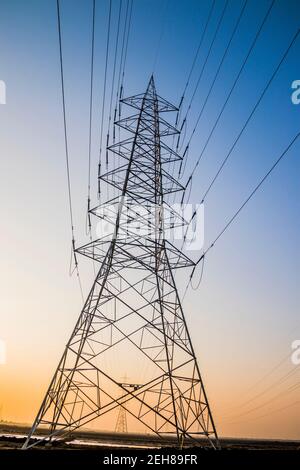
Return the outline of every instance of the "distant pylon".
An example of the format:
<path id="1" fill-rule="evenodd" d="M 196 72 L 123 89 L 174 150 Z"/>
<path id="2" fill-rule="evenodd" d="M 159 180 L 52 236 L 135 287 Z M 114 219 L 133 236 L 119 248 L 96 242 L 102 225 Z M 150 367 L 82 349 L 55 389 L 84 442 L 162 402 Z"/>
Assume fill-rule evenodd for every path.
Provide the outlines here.
<path id="1" fill-rule="evenodd" d="M 115 432 L 122 433 L 127 433 L 127 422 L 126 409 L 124 408 L 120 405 L 116 424 L 115 428 Z"/>
<path id="2" fill-rule="evenodd" d="M 127 423 L 127 413 L 125 408 L 121 405 L 119 405 L 119 407 L 116 424 L 115 428 L 115 432 L 122 433 L 126 433 L 128 432 Z M 139 389 L 139 385 L 127 383 L 127 377 L 126 375 L 122 378 L 123 381 L 121 385 L 123 389 L 124 388 L 129 388 L 133 390 Z"/>
<path id="3" fill-rule="evenodd" d="M 167 232 L 187 222 L 167 202 L 166 195 L 185 189 L 168 171 L 171 162 L 181 161 L 181 157 L 161 139 L 179 132 L 160 115 L 178 109 L 157 94 L 152 76 L 145 92 L 120 101 L 135 110 L 135 114 L 114 123 L 129 132 L 132 136 L 108 147 L 111 153 L 123 159 L 124 163 L 101 175 L 100 179 L 116 190 L 118 194 L 105 203 L 89 211 L 102 221 L 110 222 L 114 228 L 112 232 L 77 249 L 77 252 L 100 263 L 100 268 L 91 289 L 24 446 L 28 448 L 45 439 L 58 439 L 96 419 L 105 426 L 107 415 L 121 407 L 141 426 L 145 427 L 163 440 L 170 433 L 176 435 L 178 446 L 182 446 L 185 440 L 197 446 L 199 437 L 206 437 L 213 447 L 218 446 L 217 434 L 172 271 L 195 264 L 167 238 Z M 119 363 L 123 358 L 137 376 L 132 378 L 139 383 L 139 376 L 148 374 L 139 385 L 131 387 L 117 381 Z M 107 365 L 105 358 L 112 359 L 114 351 L 118 357 L 113 367 Z M 40 426 L 44 435 L 33 442 L 31 438 Z"/>

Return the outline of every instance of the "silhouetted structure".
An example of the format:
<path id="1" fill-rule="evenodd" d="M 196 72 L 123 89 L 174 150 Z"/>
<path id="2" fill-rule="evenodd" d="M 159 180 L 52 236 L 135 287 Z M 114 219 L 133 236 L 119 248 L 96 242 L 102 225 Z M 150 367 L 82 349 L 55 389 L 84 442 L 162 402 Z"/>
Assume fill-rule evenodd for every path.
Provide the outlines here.
<path id="1" fill-rule="evenodd" d="M 179 132 L 162 118 L 162 113 L 178 109 L 157 94 L 152 76 L 145 93 L 120 100 L 136 111 L 134 115 L 119 120 L 116 124 L 130 132 L 130 137 L 109 147 L 109 151 L 123 158 L 124 163 L 99 177 L 120 192 L 104 205 L 91 209 L 92 214 L 113 223 L 113 233 L 91 242 L 75 251 L 100 262 L 100 267 L 84 306 L 63 354 L 24 447 L 35 445 L 30 440 L 39 425 L 47 428 L 47 438 L 57 439 L 94 420 L 119 409 L 119 428 L 123 430 L 127 428 L 125 411 L 163 439 L 168 434 L 176 434 L 179 447 L 183 445 L 185 437 L 191 440 L 206 436 L 213 446 L 218 446 L 218 440 L 210 409 L 174 279 L 172 270 L 193 265 L 191 260 L 165 238 L 166 231 L 186 223 L 166 202 L 165 195 L 184 189 L 165 168 L 171 162 L 180 161 L 181 157 L 161 140 L 165 137 Z M 112 370 L 104 364 L 103 356 L 107 356 L 115 349 L 119 351 L 120 346 L 134 348 L 137 370 L 143 357 L 151 364 L 151 376 L 143 383 L 131 387 L 117 381 Z"/>

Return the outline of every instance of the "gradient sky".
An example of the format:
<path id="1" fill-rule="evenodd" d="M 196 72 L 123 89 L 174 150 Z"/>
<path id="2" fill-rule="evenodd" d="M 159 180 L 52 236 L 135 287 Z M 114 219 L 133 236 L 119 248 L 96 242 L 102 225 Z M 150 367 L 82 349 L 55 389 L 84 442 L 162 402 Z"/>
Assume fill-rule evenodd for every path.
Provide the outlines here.
<path id="1" fill-rule="evenodd" d="M 7 105 L 0 105 L 1 199 L 0 337 L 7 345 L 7 363 L 0 366 L 0 403 L 4 419 L 31 423 L 82 306 L 76 278 L 68 276 L 71 242 L 66 180 L 60 86 L 56 4 L 55 0 L 2 0 L 0 7 L 0 77 L 7 85 Z M 298 141 L 242 213 L 207 256 L 202 284 L 197 291 L 190 290 L 184 301 L 186 316 L 220 434 L 229 436 L 294 438 L 300 439 L 300 419 L 299 388 L 291 392 L 291 387 L 299 382 L 299 370 L 290 362 L 291 342 L 300 338 L 299 311 L 300 258 L 299 253 L 299 165 L 300 145 Z M 300 77 L 300 42 L 298 38 L 207 199 L 205 207 L 205 238 L 207 246 L 300 129 L 300 107 L 291 103 L 291 83 Z M 174 103 L 179 102 L 210 6 L 210 1 L 201 0 L 134 0 L 133 17 L 125 79 L 125 96 L 143 92 L 154 69 L 158 93 Z M 191 201 L 200 202 L 203 194 L 300 24 L 300 3 L 296 0 L 277 0 L 193 179 Z M 85 219 L 87 188 L 88 114 L 91 26 L 91 2 L 80 0 L 62 0 L 61 5 L 66 94 L 76 239 L 85 242 Z M 186 180 L 200 152 L 270 2 L 249 0 L 239 27 L 192 142 L 185 174 Z M 93 130 L 93 195 L 96 202 L 96 176 L 108 6 L 107 0 L 98 0 L 96 16 L 96 51 Z M 187 135 L 191 132 L 242 5 L 240 0 L 230 0 L 189 116 Z M 218 0 L 187 94 L 186 107 L 198 77 L 224 3 Z M 81 266 L 85 294 L 93 277 L 90 263 L 83 261 Z M 113 0 L 114 29 L 116 24 L 118 1 Z M 185 284 L 188 276 L 180 275 L 180 285 Z M 280 380 L 293 370 L 286 380 Z"/>

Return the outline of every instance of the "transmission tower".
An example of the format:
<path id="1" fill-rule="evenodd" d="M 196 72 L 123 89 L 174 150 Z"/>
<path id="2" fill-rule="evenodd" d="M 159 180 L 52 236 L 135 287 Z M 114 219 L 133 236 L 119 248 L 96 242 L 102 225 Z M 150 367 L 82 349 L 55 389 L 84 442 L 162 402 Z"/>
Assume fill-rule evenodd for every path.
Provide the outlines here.
<path id="1" fill-rule="evenodd" d="M 115 432 L 120 433 L 127 433 L 127 422 L 126 409 L 124 408 L 120 405 L 119 408 L 118 416 L 115 429 Z"/>
<path id="2" fill-rule="evenodd" d="M 115 124 L 131 133 L 129 137 L 107 148 L 116 158 L 124 161 L 119 166 L 101 175 L 100 179 L 114 188 L 117 194 L 108 201 L 90 210 L 98 219 L 112 224 L 113 231 L 77 249 L 77 252 L 100 263 L 100 267 L 72 334 L 68 342 L 24 446 L 28 448 L 45 439 L 58 439 L 94 420 L 105 419 L 106 415 L 122 409 L 140 425 L 163 439 L 170 433 L 175 434 L 179 447 L 186 442 L 197 444 L 200 437 L 206 437 L 213 447 L 218 447 L 218 440 L 212 416 L 174 279 L 173 270 L 195 265 L 190 259 L 165 237 L 166 232 L 185 223 L 184 219 L 167 204 L 166 195 L 184 189 L 166 170 L 170 163 L 182 159 L 161 139 L 179 132 L 160 115 L 169 111 L 177 111 L 176 107 L 157 95 L 152 76 L 145 93 L 120 100 L 135 110 L 133 115 L 121 119 Z M 148 363 L 148 375 L 144 381 L 131 387 L 118 381 L 116 368 L 107 365 L 106 359 L 111 357 L 114 350 L 118 355 L 117 363 L 123 359 L 138 372 L 143 361 Z M 38 428 L 43 429 L 43 436 L 36 440 L 30 440 Z"/>
<path id="3" fill-rule="evenodd" d="M 127 433 L 128 430 L 127 425 L 127 415 L 126 408 L 125 408 L 121 405 L 119 405 L 119 409 L 115 428 L 115 432 L 122 433 Z M 139 385 L 135 384 L 131 384 L 126 382 L 121 383 L 122 388 L 121 390 L 124 388 L 129 388 L 133 390 L 139 389 Z M 126 375 L 122 378 L 125 381 L 127 379 Z"/>

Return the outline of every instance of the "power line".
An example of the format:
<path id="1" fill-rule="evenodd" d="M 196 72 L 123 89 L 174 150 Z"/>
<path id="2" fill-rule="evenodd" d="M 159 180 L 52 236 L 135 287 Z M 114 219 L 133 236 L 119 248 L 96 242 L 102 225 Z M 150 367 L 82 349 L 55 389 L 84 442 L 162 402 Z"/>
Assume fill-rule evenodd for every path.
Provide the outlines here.
<path id="1" fill-rule="evenodd" d="M 129 10 L 129 12 L 127 30 L 126 29 L 126 19 L 125 22 L 124 36 L 125 44 L 124 48 L 123 63 L 121 60 L 120 69 L 121 76 L 120 88 L 119 97 L 118 118 L 120 121 L 121 117 L 121 101 L 123 96 L 124 86 L 125 71 L 127 59 L 128 47 L 131 28 L 132 19 L 133 5 L 133 0 L 131 0 Z M 129 1 L 128 0 L 126 13 L 126 17 L 127 19 Z M 119 129 L 119 139 L 120 137 L 120 127 Z M 122 52 L 123 55 L 123 50 Z M 123 49 L 123 45 L 122 48 Z"/>
<path id="2" fill-rule="evenodd" d="M 282 64 L 285 60 L 289 52 L 296 40 L 300 32 L 299 29 L 293 37 L 289 45 L 278 64 L 269 80 L 263 90 L 259 98 L 239 133 L 230 149 L 211 182 L 202 199 L 203 203 L 205 199 L 221 172 L 229 158 L 236 145 L 243 133 L 254 114 L 262 100 L 267 91 L 272 83 L 276 75 Z"/>
<path id="3" fill-rule="evenodd" d="M 113 96 L 115 85 L 115 80 L 116 68 L 118 52 L 119 38 L 120 30 L 121 16 L 122 6 L 122 2 L 123 1 L 119 0 L 119 9 L 118 16 L 117 31 L 115 49 L 114 55 L 113 70 L 112 78 L 111 91 L 110 97 L 109 112 L 108 127 L 107 131 L 106 150 L 106 165 L 108 165 L 108 149 L 110 137 L 110 128 L 112 116 L 112 108 Z"/>
<path id="4" fill-rule="evenodd" d="M 69 208 L 70 218 L 71 224 L 72 238 L 74 238 L 74 234 L 73 211 L 72 207 L 71 186 L 69 161 L 68 139 L 67 134 L 66 114 L 65 97 L 64 82 L 63 59 L 62 49 L 61 26 L 59 1 L 57 0 L 57 15 L 58 27 L 59 43 L 60 65 L 61 84 L 62 100 L 63 116 L 64 134 L 65 148 L 66 166 L 67 172 L 68 194 Z"/>
<path id="5" fill-rule="evenodd" d="M 215 245 L 215 244 L 219 239 L 225 232 L 233 222 L 247 204 L 255 194 L 265 181 L 271 173 L 287 153 L 300 136 L 300 131 L 296 135 L 282 153 L 269 170 L 256 186 L 244 202 L 234 214 L 217 236 L 214 240 L 198 259 L 195 264 L 190 275 L 190 277 L 185 290 L 183 298 L 184 298 L 191 283 L 197 266 L 201 262 L 202 262 L 207 254 Z M 195 217 L 197 211 L 194 211 L 191 220 Z M 185 241 L 184 239 L 183 245 Z"/>
<path id="6" fill-rule="evenodd" d="M 262 396 L 270 390 L 277 386 L 282 384 L 288 379 L 296 372 L 300 369 L 295 367 L 287 373 L 286 373 L 266 388 L 246 401 L 245 401 L 238 405 L 233 406 L 234 409 L 242 407 L 254 401 L 258 398 Z M 258 380 L 244 393 L 247 395 L 247 393 L 255 388 L 261 384 L 265 379 L 269 377 L 285 363 L 288 359 L 291 360 L 291 352 L 290 352 L 282 358 L 279 363 L 274 366 Z M 229 416 L 222 417 L 222 419 L 232 419 L 232 414 Z"/>
<path id="7" fill-rule="evenodd" d="M 272 410 L 264 414 L 254 418 L 254 420 L 260 419 L 268 416 L 278 412 L 283 411 L 296 405 L 299 405 L 300 403 L 300 401 L 299 400 L 285 406 L 278 409 Z M 248 421 L 248 418 L 247 419 Z"/>
<path id="8" fill-rule="evenodd" d="M 186 92 L 190 82 L 202 45 L 213 11 L 215 6 L 216 0 L 213 0 L 210 8 L 208 14 L 200 39 L 196 52 L 194 56 L 193 60 L 188 76 L 178 107 L 178 109 L 175 121 L 175 127 L 177 127 L 179 121 L 180 115 Z M 174 150 L 175 142 L 175 135 L 173 135 L 172 144 L 172 150 Z M 173 167 L 171 173 L 174 177 L 175 167 L 175 162 L 173 162 Z M 173 202 L 175 201 L 175 192 L 173 196 L 174 197 Z M 169 171 L 170 169 L 170 163 L 169 165 Z M 188 149 L 186 149 L 185 154 Z M 182 163 L 180 166 L 181 167 Z"/>
<path id="9" fill-rule="evenodd" d="M 297 38 L 300 32 L 300 30 L 298 30 L 293 37 L 289 45 L 278 64 L 263 90 L 259 98 L 255 104 L 252 110 L 242 128 L 222 163 L 213 179 L 210 184 L 203 197 L 201 202 L 203 203 L 205 199 L 229 158 L 236 145 L 250 121 L 268 89 L 273 81 L 277 73 Z M 196 212 L 194 212 L 188 224 L 187 228 L 186 233 L 191 222 L 196 215 Z M 186 190 L 187 186 L 192 182 L 193 171 L 186 186 L 185 190 Z M 182 203 L 185 193 L 185 191 L 183 192 Z M 196 167 L 192 170 L 194 171 Z"/>
<path id="10" fill-rule="evenodd" d="M 123 64 L 121 81 L 120 92 L 120 98 L 121 100 L 123 96 L 124 86 L 125 70 L 126 66 L 128 49 L 129 39 L 131 27 L 132 19 L 133 4 L 133 0 L 131 0 L 129 15 L 128 25 L 127 30 L 127 34 L 125 44 L 124 57 Z"/>
<path id="11" fill-rule="evenodd" d="M 296 366 L 285 374 L 270 385 L 263 390 L 247 400 L 240 405 L 241 407 L 246 406 L 259 398 L 267 393 L 275 387 L 285 382 L 294 374 L 300 370 L 300 368 Z"/>
<path id="12" fill-rule="evenodd" d="M 159 54 L 161 44 L 165 29 L 165 28 L 167 13 L 169 5 L 169 0 L 165 0 L 165 4 L 161 26 L 160 34 L 159 35 L 155 53 L 152 71 L 152 75 L 153 75 L 155 70 Z"/>
<path id="13" fill-rule="evenodd" d="M 272 2 L 269 7 L 266 13 L 260 26 L 257 31 L 244 60 L 241 66 L 232 86 L 221 109 L 213 126 L 203 148 L 199 156 L 188 180 L 186 186 L 187 187 L 191 180 L 209 143 L 211 138 L 222 115 L 233 92 L 238 82 L 240 77 L 251 54 L 256 44 L 262 30 L 270 14 L 276 0 L 272 0 Z"/>
<path id="14" fill-rule="evenodd" d="M 191 286 L 193 290 L 198 290 L 200 286 L 200 285 L 202 282 L 204 270 L 205 257 L 203 257 L 202 260 L 202 265 L 199 279 L 197 285 L 195 286 L 192 285 L 192 281 L 191 283 Z"/>
<path id="15" fill-rule="evenodd" d="M 291 353 L 289 350 L 289 353 L 278 363 L 270 370 L 265 374 L 257 381 L 251 386 L 247 393 L 255 388 L 262 383 L 265 379 L 269 377 L 285 363 L 291 357 Z"/>
<path id="16" fill-rule="evenodd" d="M 109 115 L 108 134 L 109 130 L 112 116 L 112 104 L 114 88 L 116 69 L 117 60 L 119 41 L 120 30 L 121 16 L 122 4 L 122 0 L 120 0 L 119 5 L 118 20 L 117 29 L 116 42 L 114 55 L 113 72 L 111 90 L 110 100 Z"/>
<path id="17" fill-rule="evenodd" d="M 299 388 L 300 386 L 300 382 L 297 383 L 292 385 L 286 390 L 284 390 L 278 393 L 277 394 L 261 404 L 256 406 L 237 415 L 236 414 L 236 418 L 242 417 L 252 413 L 258 410 L 267 406 L 274 401 L 275 401 L 282 396 L 293 392 Z"/>
<path id="18" fill-rule="evenodd" d="M 91 154 L 92 132 L 92 123 L 93 101 L 93 90 L 94 68 L 94 50 L 95 28 L 95 0 L 93 0 L 92 19 L 92 30 L 91 53 L 91 63 L 90 86 L 90 92 L 89 115 L 89 130 L 88 153 L 88 187 L 87 210 L 88 232 L 90 234 L 91 230 L 90 206 L 91 188 Z"/>
<path id="19" fill-rule="evenodd" d="M 121 84 L 121 80 L 123 61 L 125 44 L 126 40 L 127 24 L 129 9 L 129 5 L 130 1 L 128 0 L 127 1 L 125 15 L 124 23 L 124 27 L 122 37 L 122 41 L 121 52 L 119 68 L 117 86 L 116 99 L 114 112 L 114 116 L 113 137 L 113 142 L 115 142 L 115 123 L 117 119 L 117 113 L 119 97 L 120 88 Z"/>
<path id="20" fill-rule="evenodd" d="M 199 43 L 192 63 L 184 89 L 179 104 L 178 108 L 179 108 L 176 120 L 176 125 L 175 123 L 176 126 L 178 122 L 179 112 L 181 108 L 184 101 L 185 95 L 191 79 L 192 74 L 194 70 L 200 50 L 206 33 L 207 28 L 211 18 L 215 5 L 216 0 L 213 0 L 212 4 L 211 5 L 205 25 L 201 35 Z"/>
<path id="21" fill-rule="evenodd" d="M 245 407 L 258 399 L 263 396 L 275 387 L 282 385 L 285 382 L 292 377 L 295 373 L 300 371 L 300 367 L 296 366 L 294 368 L 290 370 L 281 377 L 276 380 L 260 392 L 254 395 L 254 396 L 238 405 L 237 408 L 241 408 Z M 233 415 L 225 417 L 222 419 L 231 419 Z M 233 416 L 239 416 L 244 413 L 237 413 Z"/>
<path id="22" fill-rule="evenodd" d="M 71 182 L 70 173 L 69 156 L 68 139 L 66 117 L 65 93 L 64 78 L 63 60 L 62 45 L 61 24 L 60 11 L 59 0 L 56 1 L 57 8 L 57 20 L 58 28 L 59 50 L 60 66 L 61 88 L 62 97 L 63 119 L 64 132 L 65 150 L 65 155 L 67 175 L 68 197 L 71 228 L 72 242 L 72 248 L 76 271 L 82 298 L 84 300 L 83 296 L 82 285 L 81 281 L 78 267 L 78 263 L 75 251 L 75 246 L 74 223 L 71 190 Z"/>
<path id="23" fill-rule="evenodd" d="M 224 110 L 239 78 L 244 67 L 256 42 L 262 28 L 273 6 L 274 0 L 270 6 L 256 35 L 253 41 L 242 65 L 230 91 L 225 101 L 214 125 L 211 131 L 199 157 L 187 181 L 184 191 L 183 191 L 181 203 L 183 204 L 187 187 L 192 184 L 192 179 L 195 172 L 202 156 L 206 148 Z M 212 183 L 202 198 L 202 202 L 203 202 L 225 164 L 238 141 L 243 133 L 261 101 L 265 93 L 269 87 L 289 50 L 297 36 L 299 32 L 298 32 L 291 42 L 289 47 L 270 79 L 266 86 L 255 105 L 246 122 L 236 139 L 232 147 L 228 153 Z M 184 153 L 188 152 L 189 144 L 186 148 Z M 186 232 L 187 232 L 189 225 L 192 220 L 191 218 L 188 224 Z M 194 216 L 197 214 L 193 214 L 193 218 Z"/>
<path id="24" fill-rule="evenodd" d="M 102 149 L 103 132 L 104 122 L 104 115 L 106 96 L 107 74 L 108 64 L 109 48 L 110 40 L 111 20 L 112 0 L 110 0 L 109 5 L 108 26 L 107 33 L 106 50 L 105 65 L 104 78 L 102 104 L 100 134 L 100 150 L 99 154 L 98 173 L 98 199 L 100 196 L 100 183 L 101 167 L 102 161 L 101 163 Z"/>
<path id="25" fill-rule="evenodd" d="M 184 154 L 187 154 L 191 141 L 194 135 L 199 123 L 207 103 L 216 81 L 218 77 L 223 64 L 231 45 L 233 39 L 235 35 L 243 15 L 247 4 L 249 0 L 245 0 L 239 15 L 236 22 L 233 30 L 222 57 L 207 94 L 200 111 L 197 118 L 196 123 L 192 131 L 184 152 Z M 187 158 L 185 158 L 185 166 L 186 162 Z M 180 175 L 180 168 L 179 173 Z"/>
<path id="26" fill-rule="evenodd" d="M 230 0 L 226 0 L 225 4 L 224 6 L 216 28 L 209 48 L 203 64 L 196 84 L 193 93 L 183 120 L 181 126 L 181 130 L 180 128 L 181 132 L 185 124 L 192 105 L 194 99 L 200 83 L 206 66 L 212 50 L 214 43 L 219 31 L 226 11 L 229 1 Z M 177 151 L 179 147 L 180 137 L 181 133 L 180 135 L 179 133 L 176 147 Z"/>
<path id="27" fill-rule="evenodd" d="M 282 153 L 269 170 L 259 182 L 255 187 L 247 198 L 239 208 L 230 219 L 214 240 L 202 255 L 196 262 L 196 265 L 201 261 L 204 256 L 213 248 L 215 244 L 225 232 L 237 217 L 243 209 L 252 198 L 258 190 L 263 184 L 272 172 L 287 153 L 300 136 L 300 132 L 298 132 Z M 193 270 L 194 271 L 195 267 Z"/>
<path id="28" fill-rule="evenodd" d="M 180 117 L 180 114 L 184 100 L 186 92 L 190 82 L 202 45 L 212 14 L 215 6 L 216 0 L 213 0 L 210 8 L 208 14 L 198 45 L 196 52 L 194 56 L 190 70 L 188 74 L 188 77 L 186 82 L 184 88 L 178 107 L 178 109 L 175 121 L 175 127 L 177 128 Z M 174 178 L 175 168 L 175 162 L 173 162 L 171 174 Z M 172 142 L 172 151 L 175 147 L 175 135 L 173 135 Z M 174 192 L 173 198 L 174 196 L 173 203 L 176 196 Z M 188 150 L 187 148 L 184 153 L 183 157 Z M 170 162 L 168 167 L 170 171 Z"/>

